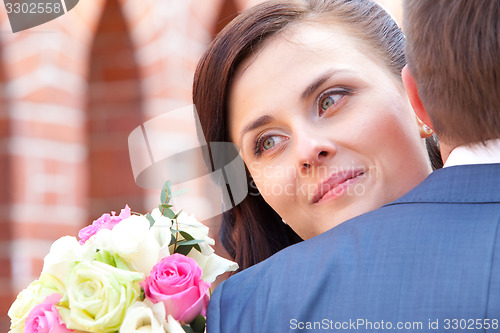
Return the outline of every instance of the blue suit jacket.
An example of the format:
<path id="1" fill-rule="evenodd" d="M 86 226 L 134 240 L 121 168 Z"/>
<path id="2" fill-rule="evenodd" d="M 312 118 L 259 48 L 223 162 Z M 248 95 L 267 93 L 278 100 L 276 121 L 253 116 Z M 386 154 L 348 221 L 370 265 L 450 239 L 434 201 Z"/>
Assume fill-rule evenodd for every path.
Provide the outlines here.
<path id="1" fill-rule="evenodd" d="M 348 221 L 314 238 L 287 248 L 264 261 L 231 277 L 216 288 L 209 304 L 207 333 L 226 332 L 310 332 L 331 331 L 355 333 L 360 332 L 403 332 L 407 333 L 428 332 L 500 332 L 500 164 L 480 165 L 456 166 L 435 171 L 421 184 L 401 198 L 379 209 Z"/>

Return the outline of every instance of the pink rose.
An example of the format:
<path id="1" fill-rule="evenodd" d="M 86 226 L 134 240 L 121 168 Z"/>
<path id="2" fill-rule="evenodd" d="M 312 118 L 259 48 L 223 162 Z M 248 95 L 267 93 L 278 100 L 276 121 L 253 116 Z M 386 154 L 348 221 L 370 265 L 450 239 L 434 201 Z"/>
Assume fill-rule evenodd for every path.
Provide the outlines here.
<path id="1" fill-rule="evenodd" d="M 150 275 L 140 284 L 144 289 L 146 297 L 155 303 L 163 302 L 165 308 L 166 316 L 170 315 L 175 319 L 185 323 L 189 323 L 195 319 L 198 314 L 205 316 L 209 298 L 208 291 L 210 284 L 201 279 L 202 271 L 194 259 L 178 254 L 174 254 L 164 258 L 152 268 Z"/>
<path id="2" fill-rule="evenodd" d="M 68 329 L 60 317 L 55 304 L 59 302 L 61 298 L 61 294 L 54 293 L 45 298 L 44 302 L 33 307 L 26 319 L 25 324 L 24 333 L 64 333 L 71 332 L 73 331 Z"/>
<path id="3" fill-rule="evenodd" d="M 112 215 L 106 213 L 96 220 L 93 221 L 92 225 L 85 227 L 80 230 L 78 235 L 80 239 L 80 244 L 84 244 L 90 237 L 96 234 L 99 230 L 103 229 L 107 229 L 112 230 L 114 226 L 122 220 L 127 218 L 131 216 L 131 212 L 130 208 L 127 204 L 123 210 L 122 208 L 120 215 L 116 217 L 116 212 L 112 211 Z"/>

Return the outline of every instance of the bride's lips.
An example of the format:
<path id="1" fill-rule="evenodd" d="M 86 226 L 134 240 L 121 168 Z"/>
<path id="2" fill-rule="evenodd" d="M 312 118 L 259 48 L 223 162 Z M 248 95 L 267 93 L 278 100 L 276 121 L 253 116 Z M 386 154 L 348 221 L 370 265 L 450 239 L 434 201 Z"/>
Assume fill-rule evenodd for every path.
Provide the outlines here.
<path id="1" fill-rule="evenodd" d="M 364 170 L 360 169 L 353 170 L 347 170 L 333 174 L 328 178 L 322 181 L 318 184 L 317 189 L 314 194 L 312 200 L 313 205 L 327 199 L 335 198 L 341 196 L 345 191 L 345 189 L 359 180 L 359 177 L 365 174 Z"/>

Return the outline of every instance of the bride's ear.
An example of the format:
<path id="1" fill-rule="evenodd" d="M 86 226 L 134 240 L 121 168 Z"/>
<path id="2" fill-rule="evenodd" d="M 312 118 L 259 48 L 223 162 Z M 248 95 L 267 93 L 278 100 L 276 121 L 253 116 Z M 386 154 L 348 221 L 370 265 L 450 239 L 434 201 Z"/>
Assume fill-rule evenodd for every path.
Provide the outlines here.
<path id="1" fill-rule="evenodd" d="M 409 70 L 408 65 L 405 65 L 402 70 L 402 80 L 408 96 L 411 104 L 417 116 L 421 121 L 432 129 L 433 129 L 433 126 L 429 116 L 419 97 L 417 86 L 413 77 Z"/>

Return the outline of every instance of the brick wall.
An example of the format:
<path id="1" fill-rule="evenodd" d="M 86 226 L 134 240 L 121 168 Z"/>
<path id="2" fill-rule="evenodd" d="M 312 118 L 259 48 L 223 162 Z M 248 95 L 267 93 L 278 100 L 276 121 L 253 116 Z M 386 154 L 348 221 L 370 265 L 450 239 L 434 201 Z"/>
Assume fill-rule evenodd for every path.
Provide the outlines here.
<path id="1" fill-rule="evenodd" d="M 87 162 L 88 173 L 89 219 L 111 209 L 118 212 L 127 202 L 135 211 L 144 212 L 143 191 L 135 183 L 131 168 L 127 144 L 127 139 L 130 132 L 144 121 L 141 107 L 143 102 L 137 63 L 135 59 L 134 49 L 128 27 L 118 0 L 109 0 L 105 3 L 90 52 L 90 62 L 87 97 L 87 143 L 88 155 Z"/>

